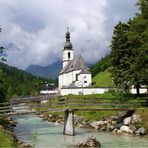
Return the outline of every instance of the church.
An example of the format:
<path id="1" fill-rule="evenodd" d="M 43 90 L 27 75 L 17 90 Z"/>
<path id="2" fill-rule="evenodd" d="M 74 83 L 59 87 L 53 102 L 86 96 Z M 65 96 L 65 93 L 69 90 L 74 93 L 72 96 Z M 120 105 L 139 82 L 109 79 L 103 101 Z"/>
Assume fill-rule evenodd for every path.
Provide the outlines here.
<path id="1" fill-rule="evenodd" d="M 70 33 L 67 28 L 66 37 L 66 41 L 64 45 L 63 54 L 63 69 L 60 71 L 59 76 L 58 82 L 59 88 L 59 90 L 63 88 L 81 88 L 90 87 L 92 84 L 92 78 L 91 73 L 89 68 L 82 57 L 83 56 L 74 56 L 74 50 L 72 44 L 70 40 Z"/>

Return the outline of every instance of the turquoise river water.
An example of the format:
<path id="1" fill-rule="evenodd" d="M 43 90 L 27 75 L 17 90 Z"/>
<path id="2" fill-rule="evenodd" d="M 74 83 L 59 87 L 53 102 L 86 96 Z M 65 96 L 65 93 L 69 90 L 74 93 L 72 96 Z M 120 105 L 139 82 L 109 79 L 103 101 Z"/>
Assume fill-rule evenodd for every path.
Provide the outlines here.
<path id="1" fill-rule="evenodd" d="M 24 142 L 29 144 L 33 144 L 34 143 L 36 148 L 40 148 L 49 147 L 58 148 L 73 147 L 78 143 L 85 137 L 93 135 L 94 136 L 99 140 L 102 146 L 100 147 L 108 148 L 112 147 L 113 148 L 120 148 L 118 147 L 125 148 L 136 148 L 134 147 L 143 148 L 148 147 L 148 137 L 138 137 L 118 135 L 110 133 L 104 132 L 99 132 L 94 130 L 77 128 L 75 129 L 76 133 L 76 135 L 75 136 L 71 136 L 63 135 L 62 133 L 63 129 L 63 125 L 56 125 L 47 121 L 43 121 L 42 119 L 35 115 L 25 115 L 21 116 L 13 116 L 14 120 L 18 122 L 17 126 L 14 128 L 14 132 L 17 137 Z"/>

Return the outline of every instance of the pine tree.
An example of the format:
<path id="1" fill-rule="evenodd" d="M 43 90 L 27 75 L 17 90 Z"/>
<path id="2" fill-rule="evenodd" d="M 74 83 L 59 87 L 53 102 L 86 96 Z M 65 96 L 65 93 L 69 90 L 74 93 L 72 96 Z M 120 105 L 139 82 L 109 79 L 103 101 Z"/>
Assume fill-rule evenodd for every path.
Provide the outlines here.
<path id="1" fill-rule="evenodd" d="M 4 91 L 3 88 L 4 90 L 3 85 L 3 71 L 0 65 L 0 102 L 2 102 L 5 98 Z M 4 47 L 1 46 L 0 49 L 0 62 L 6 61 L 6 60 L 3 55 Z M 1 29 L 0 27 L 0 31 L 1 33 Z"/>
<path id="2" fill-rule="evenodd" d="M 130 68 L 131 74 L 131 83 L 135 86 L 137 90 L 137 94 L 140 94 L 139 90 L 141 85 L 148 85 L 148 0 L 140 0 L 138 4 L 140 12 L 140 13 L 135 16 L 133 20 L 130 21 L 130 29 L 128 35 L 128 40 L 130 45 L 131 51 L 132 49 L 131 64 Z"/>
<path id="3" fill-rule="evenodd" d="M 127 24 L 119 22 L 115 27 L 112 39 L 111 46 L 110 46 L 112 50 L 111 53 L 111 61 L 112 67 L 111 71 L 115 85 L 124 90 L 125 91 L 129 90 L 130 87 L 134 85 L 137 91 L 138 96 L 140 93 L 139 88 L 143 85 L 148 87 L 148 0 L 139 0 L 138 7 L 140 11 L 136 15 L 133 19 L 129 20 Z"/>
<path id="4" fill-rule="evenodd" d="M 112 50 L 111 53 L 111 64 L 112 66 L 111 71 L 114 83 L 116 86 L 125 91 L 128 91 L 130 86 L 129 80 L 130 70 L 129 72 L 130 65 L 129 60 L 131 53 L 131 51 L 129 49 L 129 45 L 127 35 L 128 30 L 129 32 L 129 25 L 124 23 L 119 22 L 115 27 L 113 34 L 111 45 L 112 46 L 110 46 Z"/>

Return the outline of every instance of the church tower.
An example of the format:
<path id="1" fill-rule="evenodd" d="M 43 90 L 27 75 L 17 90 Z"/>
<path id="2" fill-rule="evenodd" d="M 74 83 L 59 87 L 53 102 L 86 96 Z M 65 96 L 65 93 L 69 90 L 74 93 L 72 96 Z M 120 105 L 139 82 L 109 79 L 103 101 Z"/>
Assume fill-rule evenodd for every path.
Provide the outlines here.
<path id="1" fill-rule="evenodd" d="M 63 69 L 67 63 L 71 60 L 73 59 L 74 55 L 74 53 L 71 42 L 70 41 L 70 32 L 69 31 L 67 27 L 66 37 L 66 41 L 64 45 L 63 54 Z"/>

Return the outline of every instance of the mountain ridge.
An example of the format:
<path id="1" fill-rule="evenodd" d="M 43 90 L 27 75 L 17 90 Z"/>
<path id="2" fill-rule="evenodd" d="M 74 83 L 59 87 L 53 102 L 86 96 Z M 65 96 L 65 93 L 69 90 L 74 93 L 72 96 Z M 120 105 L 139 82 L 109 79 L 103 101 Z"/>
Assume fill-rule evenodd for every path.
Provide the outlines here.
<path id="1" fill-rule="evenodd" d="M 46 66 L 37 65 L 33 65 L 33 64 L 27 67 L 25 70 L 26 71 L 29 73 L 33 74 L 33 75 L 42 77 L 50 79 L 57 79 L 58 75 L 58 74 L 62 68 L 62 61 L 58 61 L 50 65 Z"/>

